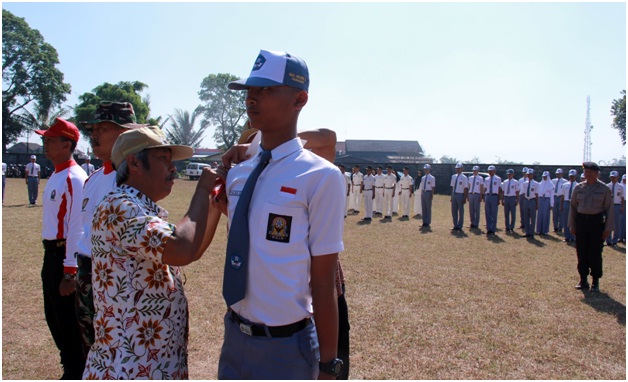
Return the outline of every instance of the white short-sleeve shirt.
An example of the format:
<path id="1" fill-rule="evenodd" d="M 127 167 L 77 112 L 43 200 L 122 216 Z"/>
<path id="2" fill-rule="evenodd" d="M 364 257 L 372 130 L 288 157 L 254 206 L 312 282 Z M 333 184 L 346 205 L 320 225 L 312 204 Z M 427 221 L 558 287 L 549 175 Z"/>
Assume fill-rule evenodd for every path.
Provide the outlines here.
<path id="1" fill-rule="evenodd" d="M 468 181 L 468 177 L 463 174 L 457 175 L 459 174 L 453 174 L 451 180 L 450 185 L 453 189 L 454 193 L 464 193 L 464 189 L 469 188 Z"/>
<path id="2" fill-rule="evenodd" d="M 303 148 L 300 139 L 295 138 L 272 150 L 272 158 L 259 177 L 250 204 L 249 217 L 250 246 L 247 285 L 245 298 L 230 307 L 237 313 L 254 322 L 275 326 L 290 324 L 311 316 L 313 312 L 310 284 L 311 257 L 338 253 L 344 249 L 343 239 L 345 195 L 343 191 L 345 182 L 339 170 L 333 164 Z M 246 180 L 260 160 L 256 154 L 253 158 L 239 164 L 230 170 L 227 177 L 229 225 Z"/>

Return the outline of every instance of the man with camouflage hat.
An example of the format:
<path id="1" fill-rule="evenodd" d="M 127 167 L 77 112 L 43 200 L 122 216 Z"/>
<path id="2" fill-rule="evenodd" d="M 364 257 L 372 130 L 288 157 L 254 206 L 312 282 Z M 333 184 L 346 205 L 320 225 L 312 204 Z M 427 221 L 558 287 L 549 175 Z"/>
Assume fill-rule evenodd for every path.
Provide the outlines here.
<path id="1" fill-rule="evenodd" d="M 70 229 L 80 234 L 69 239 L 77 253 L 69 253 L 64 262 L 64 272 L 75 277 L 61 282 L 60 291 L 62 295 L 68 295 L 77 290 L 75 304 L 83 345 L 83 349 L 86 356 L 94 340 L 94 331 L 93 324 L 94 308 L 92 292 L 92 264 L 91 257 L 92 247 L 91 238 L 92 222 L 96 206 L 100 203 L 105 195 L 115 188 L 116 172 L 111 165 L 111 153 L 114 143 L 119 135 L 126 131 L 148 125 L 137 124 L 136 118 L 132 104 L 127 102 L 118 102 L 102 101 L 94 113 L 94 119 L 79 122 L 88 130 L 93 154 L 103 162 L 103 166 L 91 174 L 84 186 L 82 203 L 78 219 L 71 221 Z"/>
<path id="2" fill-rule="evenodd" d="M 569 225 L 571 232 L 576 238 L 576 248 L 578 260 L 578 272 L 580 276 L 580 282 L 576 285 L 576 289 L 589 290 L 588 275 L 591 274 L 592 278 L 591 291 L 595 292 L 599 291 L 599 279 L 603 276 L 602 261 L 603 242 L 609 235 L 613 228 L 614 211 L 611 190 L 602 182 L 598 178 L 600 167 L 595 162 L 584 162 L 583 165 L 585 181 L 578 184 L 574 189 L 571 200 L 569 219 Z"/>

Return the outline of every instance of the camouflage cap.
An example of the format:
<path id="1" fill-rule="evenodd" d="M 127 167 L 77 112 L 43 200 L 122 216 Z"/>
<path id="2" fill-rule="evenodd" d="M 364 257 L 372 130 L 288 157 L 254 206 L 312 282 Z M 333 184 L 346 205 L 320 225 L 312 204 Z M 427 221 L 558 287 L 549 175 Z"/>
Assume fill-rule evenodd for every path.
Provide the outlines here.
<path id="1" fill-rule="evenodd" d="M 124 128 L 130 129 L 134 129 L 148 126 L 148 124 L 137 124 L 135 113 L 132 104 L 128 102 L 123 102 L 101 101 L 94 114 L 94 120 L 82 121 L 80 123 L 90 130 L 94 124 L 107 121 L 114 123 Z"/>

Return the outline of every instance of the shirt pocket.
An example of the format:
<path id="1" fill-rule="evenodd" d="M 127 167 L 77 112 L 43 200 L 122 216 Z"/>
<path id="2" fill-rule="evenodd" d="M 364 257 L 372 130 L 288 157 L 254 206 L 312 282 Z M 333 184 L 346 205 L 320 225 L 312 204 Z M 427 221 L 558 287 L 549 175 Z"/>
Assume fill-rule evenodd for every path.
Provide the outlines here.
<path id="1" fill-rule="evenodd" d="M 302 245 L 307 248 L 308 229 L 309 225 L 307 212 L 305 208 L 298 206 L 290 206 L 266 202 L 263 207 L 260 215 L 261 219 L 257 224 L 257 236 L 263 243 L 262 245 L 267 248 L 271 254 L 287 254 L 295 252 L 296 246 Z"/>

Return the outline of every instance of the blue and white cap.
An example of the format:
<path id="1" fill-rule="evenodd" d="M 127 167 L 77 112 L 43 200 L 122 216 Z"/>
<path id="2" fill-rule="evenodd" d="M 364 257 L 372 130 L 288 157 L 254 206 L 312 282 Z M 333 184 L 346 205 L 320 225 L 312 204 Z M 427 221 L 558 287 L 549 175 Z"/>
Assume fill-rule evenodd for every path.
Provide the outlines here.
<path id="1" fill-rule="evenodd" d="M 424 169 L 431 169 L 431 168 L 430 164 L 425 164 L 424 167 Z"/>
<path id="2" fill-rule="evenodd" d="M 463 164 L 461 163 L 457 163 L 455 166 L 456 169 L 461 168 L 463 168 Z"/>
<path id="3" fill-rule="evenodd" d="M 528 168 L 527 173 L 528 174 L 534 174 L 534 169 L 532 168 Z"/>
<path id="4" fill-rule="evenodd" d="M 283 85 L 308 91 L 309 85 L 309 72 L 306 63 L 300 58 L 285 52 L 260 50 L 251 72 L 248 78 L 235 81 L 229 83 L 228 88 L 232 90 L 246 90 L 250 87 L 264 87 L 281 86 Z"/>
<path id="5" fill-rule="evenodd" d="M 550 175 L 549 171 L 544 171 L 542 174 L 543 177 L 549 177 Z"/>
<path id="6" fill-rule="evenodd" d="M 472 170 L 475 171 L 479 171 L 480 169 L 480 167 L 476 165 L 474 166 L 473 166 Z"/>
<path id="7" fill-rule="evenodd" d="M 616 171 L 611 171 L 610 174 L 611 177 L 618 177 L 618 172 Z"/>
<path id="8" fill-rule="evenodd" d="M 568 176 L 575 176 L 577 175 L 577 171 L 575 169 L 571 169 L 568 174 L 570 175 Z"/>
<path id="9" fill-rule="evenodd" d="M 626 174 L 625 174 L 623 175 L 622 176 L 622 180 L 626 180 Z"/>
<path id="10" fill-rule="evenodd" d="M 527 173 L 528 172 L 528 168 L 527 167 L 523 167 L 522 172 L 523 173 Z"/>
<path id="11" fill-rule="evenodd" d="M 580 177 L 581 179 L 585 179 L 585 177 L 584 172 L 583 172 Z"/>
<path id="12" fill-rule="evenodd" d="M 512 169 L 508 169 L 507 172 L 507 174 L 514 174 L 514 170 Z"/>
<path id="13" fill-rule="evenodd" d="M 495 171 L 495 169 L 496 169 L 494 165 L 491 165 L 488 167 L 488 171 Z"/>
<path id="14" fill-rule="evenodd" d="M 558 174 L 563 174 L 563 172 L 562 168 L 558 168 L 555 173 Z"/>

